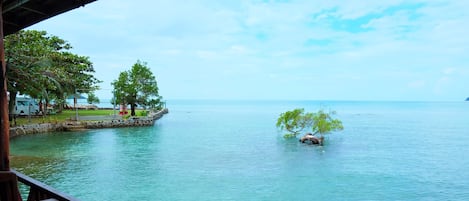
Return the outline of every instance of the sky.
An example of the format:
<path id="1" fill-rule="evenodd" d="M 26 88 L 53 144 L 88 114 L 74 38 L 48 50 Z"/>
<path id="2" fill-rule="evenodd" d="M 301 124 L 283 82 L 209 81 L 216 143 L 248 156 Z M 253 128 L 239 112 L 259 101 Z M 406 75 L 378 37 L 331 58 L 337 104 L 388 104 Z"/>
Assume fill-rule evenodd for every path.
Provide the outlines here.
<path id="1" fill-rule="evenodd" d="M 137 0 L 133 1 L 100 0 L 34 25 L 27 29 L 44 30 L 71 43 L 73 53 L 90 57 L 96 71 L 96 77 L 102 81 L 101 90 L 96 93 L 101 99 L 112 98 L 111 82 L 117 78 L 119 73 L 129 69 L 138 60 L 145 61 L 156 77 L 160 93 L 166 100 L 179 99 L 299 100 L 381 100 L 404 101 L 461 101 L 469 96 L 469 11 L 469 1 L 453 0 L 382 0 L 378 1 L 314 0 L 250 0 L 228 1 L 205 0 L 201 1 L 159 0 Z"/>

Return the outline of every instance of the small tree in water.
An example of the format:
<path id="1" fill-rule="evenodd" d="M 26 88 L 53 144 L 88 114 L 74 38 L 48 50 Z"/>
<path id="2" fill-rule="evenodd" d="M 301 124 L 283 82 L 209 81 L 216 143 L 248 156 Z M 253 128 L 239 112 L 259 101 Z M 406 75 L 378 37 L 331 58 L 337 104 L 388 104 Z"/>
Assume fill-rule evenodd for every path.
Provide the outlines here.
<path id="1" fill-rule="evenodd" d="M 286 130 L 290 133 L 285 134 L 284 137 L 287 138 L 291 138 L 295 137 L 302 131 L 307 127 L 310 127 L 313 123 L 313 113 L 305 113 L 304 109 L 302 108 L 298 108 L 291 111 L 288 111 L 284 113 L 281 113 L 278 119 L 277 120 L 276 126 L 282 130 Z"/>
<path id="2" fill-rule="evenodd" d="M 285 138 L 291 138 L 295 137 L 302 131 L 309 126 L 312 130 L 312 135 L 320 134 L 319 141 L 321 145 L 324 139 L 324 135 L 329 133 L 335 131 L 343 130 L 342 122 L 338 119 L 334 119 L 332 116 L 336 114 L 334 111 L 326 112 L 322 109 L 315 113 L 305 113 L 304 109 L 297 108 L 297 109 L 280 114 L 276 126 L 282 130 L 286 130 L 290 133 L 284 135 Z"/>
<path id="3" fill-rule="evenodd" d="M 324 140 L 324 135 L 334 131 L 339 131 L 344 129 L 342 122 L 338 119 L 333 119 L 335 118 L 331 117 L 337 113 L 335 111 L 325 112 L 321 109 L 316 113 L 313 114 L 313 120 L 312 129 L 313 135 L 320 134 L 320 141 L 321 145 Z"/>

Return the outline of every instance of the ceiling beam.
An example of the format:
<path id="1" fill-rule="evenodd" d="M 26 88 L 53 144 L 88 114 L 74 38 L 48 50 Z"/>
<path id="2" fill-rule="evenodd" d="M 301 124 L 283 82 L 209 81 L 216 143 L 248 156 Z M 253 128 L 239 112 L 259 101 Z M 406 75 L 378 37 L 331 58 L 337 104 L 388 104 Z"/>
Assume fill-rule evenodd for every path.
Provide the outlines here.
<path id="1" fill-rule="evenodd" d="M 32 12 L 35 13 L 45 16 L 47 16 L 47 14 L 39 11 L 37 10 L 22 6 L 21 8 Z"/>
<path id="2" fill-rule="evenodd" d="M 3 14 L 8 12 L 19 7 L 20 7 L 25 4 L 29 2 L 31 0 L 18 0 L 16 1 L 15 1 L 7 5 L 3 6 L 2 14 L 3 12 Z"/>

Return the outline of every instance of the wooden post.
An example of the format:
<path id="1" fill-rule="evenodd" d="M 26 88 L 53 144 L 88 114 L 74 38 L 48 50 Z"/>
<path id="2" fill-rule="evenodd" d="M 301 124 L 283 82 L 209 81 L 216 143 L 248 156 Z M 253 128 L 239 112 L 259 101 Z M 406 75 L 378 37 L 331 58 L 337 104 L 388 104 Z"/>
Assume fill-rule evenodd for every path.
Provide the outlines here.
<path id="1" fill-rule="evenodd" d="M 7 95 L 6 72 L 6 67 L 4 46 L 3 21 L 3 1 L 0 2 L 0 59 L 1 63 L 0 80 L 0 171 L 10 171 L 9 160 L 9 123 L 8 112 L 9 114 L 8 107 Z"/>

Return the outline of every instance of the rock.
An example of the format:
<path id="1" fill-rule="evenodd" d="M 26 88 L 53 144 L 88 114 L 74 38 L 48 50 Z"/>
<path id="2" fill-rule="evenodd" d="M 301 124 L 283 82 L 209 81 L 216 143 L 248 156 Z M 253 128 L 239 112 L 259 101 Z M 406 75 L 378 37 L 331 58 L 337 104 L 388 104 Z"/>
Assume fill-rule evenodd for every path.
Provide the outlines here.
<path id="1" fill-rule="evenodd" d="M 309 141 L 313 144 L 322 144 L 320 143 L 321 141 L 321 140 L 310 133 L 305 134 L 303 137 L 301 137 L 299 141 L 302 143 L 306 143 L 304 142 Z"/>
<path id="2" fill-rule="evenodd" d="M 164 109 L 146 117 L 133 117 L 126 120 L 117 119 L 119 120 L 90 121 L 86 121 L 78 122 L 69 121 L 60 123 L 51 124 L 53 123 L 40 124 L 36 124 L 24 125 L 16 127 L 10 127 L 10 137 L 13 137 L 21 135 L 40 133 L 46 132 L 61 131 L 70 131 L 83 130 L 95 128 L 110 128 L 140 126 L 153 126 L 157 119 L 161 118 L 163 115 L 168 113 L 168 109 Z"/>

